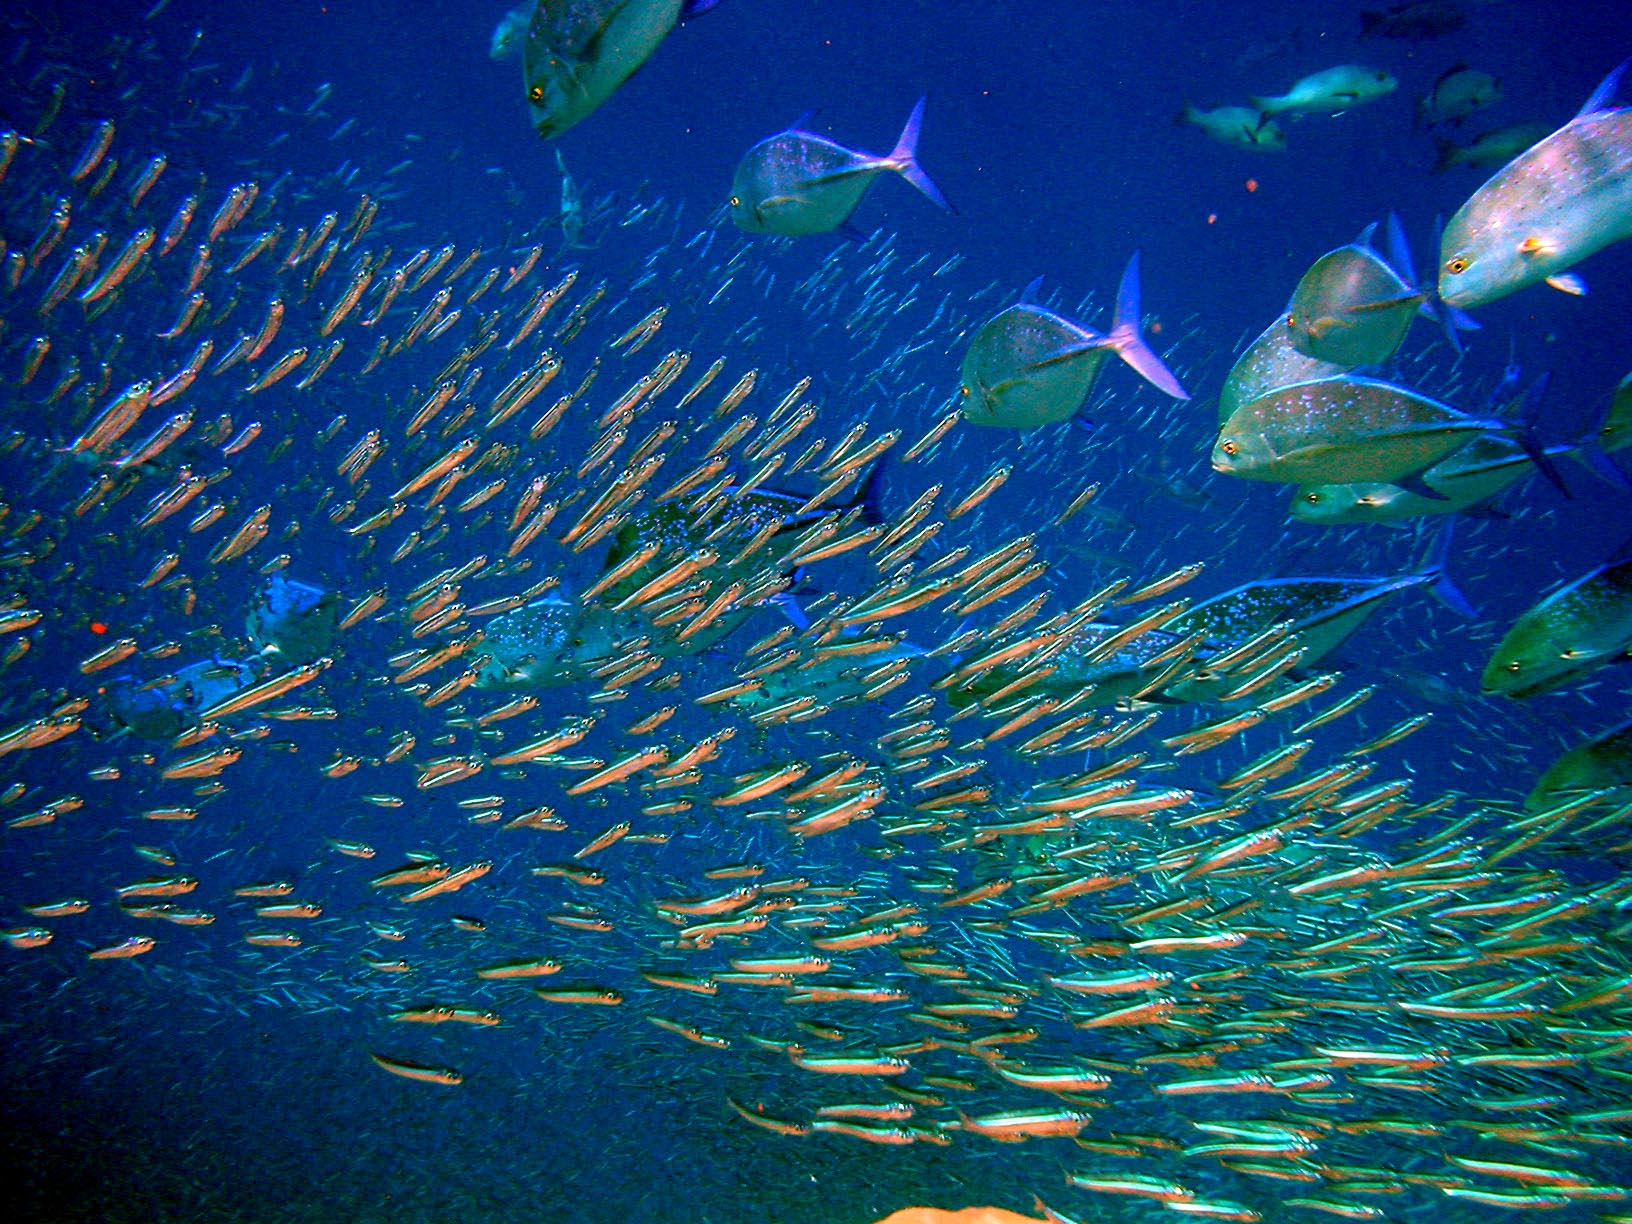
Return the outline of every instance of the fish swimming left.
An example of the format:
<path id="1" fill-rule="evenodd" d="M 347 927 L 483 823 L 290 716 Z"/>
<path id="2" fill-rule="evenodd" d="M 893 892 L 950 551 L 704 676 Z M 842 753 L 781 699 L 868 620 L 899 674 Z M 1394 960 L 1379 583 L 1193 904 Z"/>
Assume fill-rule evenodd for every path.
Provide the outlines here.
<path id="1" fill-rule="evenodd" d="M 1247 479 L 1292 483 L 1404 482 L 1482 433 L 1512 429 L 1506 422 L 1469 415 L 1405 387 L 1350 375 L 1313 380 L 1273 390 L 1245 404 L 1222 426 L 1212 455 L 1215 470 Z"/>
<path id="2" fill-rule="evenodd" d="M 1632 645 L 1632 547 L 1623 547 L 1615 557 L 1545 596 L 1516 620 L 1497 646 L 1481 677 L 1482 691 L 1520 699 L 1552 690 L 1626 653 Z"/>
<path id="3" fill-rule="evenodd" d="M 800 127 L 799 123 L 754 145 L 741 160 L 734 175 L 730 199 L 731 217 L 736 226 L 749 232 L 796 236 L 826 233 L 844 226 L 877 176 L 888 171 L 899 174 L 943 209 L 955 211 L 918 163 L 916 154 L 925 101 L 920 97 L 890 154 L 878 156 L 852 149 Z"/>
<path id="4" fill-rule="evenodd" d="M 1442 301 L 1462 309 L 1488 304 L 1534 283 L 1555 278 L 1595 252 L 1632 235 L 1632 107 L 1612 105 L 1629 60 L 1610 73 L 1574 118 L 1511 161 L 1476 191 L 1448 222 L 1441 238 L 1438 289 Z"/>
<path id="5" fill-rule="evenodd" d="M 546 138 L 559 136 L 598 108 L 645 62 L 680 20 L 691 18 L 715 6 L 719 0 L 538 0 L 527 28 L 523 52 L 524 80 L 535 129 Z"/>
<path id="6" fill-rule="evenodd" d="M 963 417 L 973 424 L 1029 429 L 1071 418 L 1090 394 L 1106 359 L 1114 352 L 1154 386 L 1177 399 L 1189 399 L 1188 393 L 1140 334 L 1139 254 L 1135 251 L 1126 265 L 1119 289 L 1115 317 L 1110 333 L 1104 335 L 1030 301 L 1038 283 L 1034 281 L 1020 302 L 999 313 L 977 330 L 964 357 L 960 390 Z"/>

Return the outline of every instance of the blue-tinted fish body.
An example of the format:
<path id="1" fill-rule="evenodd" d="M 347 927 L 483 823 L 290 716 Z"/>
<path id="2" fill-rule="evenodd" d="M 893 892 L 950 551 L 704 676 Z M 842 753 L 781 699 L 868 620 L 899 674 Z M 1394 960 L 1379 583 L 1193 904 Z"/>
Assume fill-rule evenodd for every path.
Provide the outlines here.
<path id="1" fill-rule="evenodd" d="M 1077 413 L 1092 390 L 1107 358 L 1115 353 L 1158 388 L 1180 400 L 1189 395 L 1140 334 L 1139 255 L 1135 252 L 1124 271 L 1111 333 L 1105 335 L 1025 299 L 1003 311 L 977 329 L 964 356 L 960 387 L 962 415 L 969 423 L 1026 430 L 1068 419 Z"/>
<path id="2" fill-rule="evenodd" d="M 1294 347 L 1305 356 L 1349 368 L 1388 361 L 1397 350 L 1427 295 L 1389 264 L 1370 244 L 1373 227 L 1368 227 L 1355 242 L 1322 255 L 1304 274 L 1293 294 L 1285 319 Z"/>
<path id="3" fill-rule="evenodd" d="M 916 151 L 925 101 L 919 99 L 894 149 L 883 157 L 852 149 L 795 125 L 754 145 L 743 157 L 734 173 L 730 201 L 732 221 L 747 232 L 799 236 L 831 232 L 846 223 L 875 179 L 886 171 L 900 174 L 942 208 L 950 207 L 936 186 L 917 164 Z"/>
<path id="4" fill-rule="evenodd" d="M 1273 390 L 1243 405 L 1222 426 L 1212 457 L 1215 470 L 1247 479 L 1304 484 L 1374 481 L 1397 482 L 1422 471 L 1481 433 L 1510 428 L 1504 421 L 1472 416 L 1404 387 L 1349 374 L 1301 383 Z"/>
<path id="5" fill-rule="evenodd" d="M 1385 482 L 1307 485 L 1298 489 L 1292 500 L 1289 516 L 1300 521 L 1329 524 L 1372 522 L 1398 522 L 1422 516 L 1459 513 L 1489 502 L 1503 490 L 1536 471 L 1534 462 L 1520 444 L 1500 435 L 1486 433 L 1422 473 L 1421 482 L 1442 496 L 1435 498 Z M 1547 452 L 1554 455 L 1569 453 L 1574 447 L 1552 447 Z"/>
<path id="6" fill-rule="evenodd" d="M 331 651 L 338 624 L 339 596 L 334 592 L 278 575 L 273 576 L 246 617 L 246 632 L 251 642 L 263 655 L 274 657 L 278 668 L 299 666 L 314 661 Z"/>
<path id="7" fill-rule="evenodd" d="M 1539 811 L 1571 798 L 1596 790 L 1611 790 L 1605 800 L 1611 803 L 1625 801 L 1625 788 L 1632 786 L 1632 721 L 1628 721 L 1586 741 L 1565 753 L 1543 773 L 1526 799 L 1526 811 Z"/>
<path id="8" fill-rule="evenodd" d="M 1221 426 L 1241 406 L 1270 391 L 1293 384 L 1327 377 L 1346 372 L 1346 366 L 1308 356 L 1296 347 L 1287 315 L 1283 315 L 1274 322 L 1241 354 L 1225 379 L 1219 397 L 1219 422 Z"/>
<path id="9" fill-rule="evenodd" d="M 1624 554 L 1549 593 L 1516 620 L 1494 651 L 1482 674 L 1483 691 L 1521 698 L 1553 690 L 1606 663 L 1626 655 L 1632 646 L 1632 555 Z"/>
<path id="10" fill-rule="evenodd" d="M 1602 248 L 1632 235 L 1632 107 L 1612 106 L 1625 64 L 1611 73 L 1575 118 L 1519 155 L 1479 188 L 1448 222 L 1441 238 L 1438 289 L 1442 301 L 1459 308 L 1477 307 L 1537 282 L 1554 278 Z"/>
<path id="11" fill-rule="evenodd" d="M 1384 71 L 1351 64 L 1339 66 L 1312 74 L 1297 81 L 1286 94 L 1277 96 L 1256 96 L 1248 99 L 1257 110 L 1270 117 L 1286 114 L 1338 114 L 1364 102 L 1380 98 L 1394 91 L 1398 84 L 1396 78 Z"/>
<path id="12" fill-rule="evenodd" d="M 718 0 L 538 0 L 527 29 L 523 50 L 524 78 L 534 126 L 542 137 L 557 137 L 594 111 L 646 61 L 680 20 L 710 9 Z"/>

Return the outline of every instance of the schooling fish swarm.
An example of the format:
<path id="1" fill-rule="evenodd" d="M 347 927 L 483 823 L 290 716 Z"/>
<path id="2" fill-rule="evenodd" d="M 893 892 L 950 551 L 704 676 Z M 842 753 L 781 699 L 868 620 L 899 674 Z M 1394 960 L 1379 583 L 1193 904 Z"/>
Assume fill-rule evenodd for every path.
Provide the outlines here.
<path id="1" fill-rule="evenodd" d="M 181 184 L 169 159 L 123 147 L 110 119 L 77 145 L 45 116 L 32 134 L 0 137 L 6 210 L 34 219 L 33 240 L 5 251 L 3 363 L 15 426 L 5 443 L 4 564 L 16 588 L 1 614 L 8 853 L 29 861 L 6 885 L 30 919 L 5 933 L 16 950 L 156 961 L 225 929 L 280 976 L 363 1000 L 378 1016 L 371 1065 L 433 1092 L 467 1083 L 460 1050 L 480 1032 L 584 1011 L 698 1050 L 742 1124 L 804 1143 L 824 1134 L 882 1146 L 1072 1140 L 1066 1183 L 1034 1186 L 1063 1219 L 1130 1196 L 1178 1216 L 1378 1219 L 1435 1205 L 1616 1214 L 1627 1196 L 1631 881 L 1578 883 L 1550 857 L 1556 848 L 1625 854 L 1625 795 L 1594 782 L 1529 811 L 1414 790 L 1390 749 L 1425 725 L 1421 713 L 1369 734 L 1347 718 L 1371 693 L 1298 668 L 1330 648 L 1325 606 L 1226 599 L 1229 623 L 1177 593 L 1203 564 L 1119 576 L 1051 611 L 1048 554 L 1033 532 L 995 541 L 974 526 L 1010 469 L 970 474 L 941 460 L 957 408 L 903 431 L 849 418 L 755 368 L 751 321 L 711 354 L 709 306 L 752 268 L 744 246 L 705 266 L 715 230 L 681 241 L 677 215 L 632 207 L 622 221 L 674 232 L 626 287 L 547 262 L 543 243 L 502 258 L 467 241 L 396 252 L 369 195 L 321 215 L 258 182 Z M 250 877 L 235 806 L 275 787 L 334 811 L 332 835 L 284 850 L 285 876 Z M 155 868 L 82 897 L 53 894 L 75 823 L 96 819 Z M 874 283 L 843 324 L 863 340 L 906 306 Z M 822 270 L 792 293 L 819 320 L 843 297 Z M 925 328 L 944 349 L 978 326 L 942 304 Z M 1059 521 L 1091 502 L 1087 482 L 1048 492 Z M 451 909 L 479 894 L 495 902 L 485 918 Z"/>

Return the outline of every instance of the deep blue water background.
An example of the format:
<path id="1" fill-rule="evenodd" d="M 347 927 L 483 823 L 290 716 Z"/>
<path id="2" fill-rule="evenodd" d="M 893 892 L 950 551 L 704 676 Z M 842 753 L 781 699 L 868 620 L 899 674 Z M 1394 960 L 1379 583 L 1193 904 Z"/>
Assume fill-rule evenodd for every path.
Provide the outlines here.
<path id="1" fill-rule="evenodd" d="M 1129 250 L 1143 249 L 1146 309 L 1182 342 L 1173 359 L 1197 398 L 1109 436 L 1080 471 L 1071 431 L 991 439 L 1004 459 L 1107 484 L 1141 531 L 1095 536 L 1099 549 L 1133 551 L 1141 574 L 1207 555 L 1206 594 L 1279 569 L 1408 568 L 1419 546 L 1396 536 L 1282 527 L 1283 489 L 1233 484 L 1207 471 L 1217 387 L 1235 352 L 1278 313 L 1303 267 L 1391 209 L 1399 210 L 1426 269 L 1433 216 L 1455 210 L 1484 172 L 1432 174 L 1433 142 L 1411 122 L 1416 101 L 1444 69 L 1464 61 L 1500 77 L 1504 100 L 1466 124 L 1473 131 L 1531 119 L 1562 124 L 1632 45 L 1632 18 L 1620 4 L 1470 3 L 1467 29 L 1429 42 L 1360 41 L 1357 4 L 972 3 L 968 0 L 730 0 L 677 32 L 611 102 L 557 143 L 587 194 L 618 191 L 683 200 L 697 226 L 723 199 L 741 151 L 811 109 L 816 130 L 868 150 L 886 151 L 916 97 L 929 96 L 920 159 L 960 211 L 943 216 L 901 183 L 879 183 L 856 221 L 898 231 L 900 250 L 965 255 L 957 285 L 1018 288 L 1040 272 L 1073 303 L 1092 292 L 1102 313 Z M 960 1147 L 883 1154 L 866 1146 L 776 1141 L 720 1116 L 716 1078 L 692 1056 L 570 1014 L 548 1030 L 479 1034 L 458 1055 L 473 1082 L 447 1096 L 384 1080 L 358 1059 L 380 1027 L 367 1012 L 306 1014 L 246 951 L 227 970 L 205 938 L 160 967 L 126 964 L 151 990 L 58 990 L 58 977 L 6 963 L 5 1142 L 35 1211 L 56 1203 L 63 1218 L 867 1221 L 916 1198 L 1025 1207 L 1035 1167 L 1011 1151 Z M 175 0 L 147 22 L 148 4 L 23 3 L 7 16 L 11 41 L 33 24 L 79 51 L 93 89 L 111 37 L 153 38 L 172 52 L 200 31 L 196 93 L 203 108 L 233 108 L 206 124 L 138 108 L 120 138 L 205 168 L 214 184 L 290 171 L 298 183 L 361 160 L 372 175 L 407 158 L 388 217 L 411 224 L 402 245 L 512 241 L 555 215 L 559 179 L 551 149 L 528 129 L 515 62 L 493 63 L 486 48 L 501 5 L 298 1 L 272 6 Z M 1627 680 L 1612 674 L 1519 710 L 1467 696 L 1500 629 L 1550 583 L 1595 565 L 1632 531 L 1632 500 L 1571 470 L 1574 501 L 1527 484 L 1511 521 L 1468 529 L 1452 566 L 1482 615 L 1469 624 L 1415 601 L 1345 651 L 1361 676 L 1401 669 L 1447 682 L 1455 694 L 1415 760 L 1426 794 L 1476 772 L 1479 789 L 1513 798 L 1557 748 L 1626 716 Z M 1431 356 L 1427 388 L 1479 395 L 1509 359 L 1554 376 L 1541 427 L 1549 442 L 1576 437 L 1632 363 L 1632 248 L 1622 245 L 1585 262 L 1586 298 L 1533 287 L 1478 313 L 1484 325 L 1461 372 Z M 1186 97 L 1209 107 L 1282 90 L 1305 72 L 1356 60 L 1397 75 L 1398 93 L 1342 116 L 1288 122 L 1289 151 L 1261 156 L 1227 148 L 1171 121 Z M 381 826 L 325 819 L 334 788 L 293 782 L 278 823 L 252 807 L 217 831 L 224 852 L 252 842 L 269 870 L 328 870 L 303 861 L 309 836 L 377 835 Z M 766 337 L 787 368 L 840 378 L 849 356 L 833 333 Z M 1135 477 L 1163 464 L 1216 499 L 1202 510 L 1159 499 Z M 768 253 L 791 281 L 807 273 L 834 245 L 817 240 Z M 51 886 L 65 894 L 105 889 L 110 872 L 90 853 Z M 322 83 L 333 84 L 320 120 L 300 115 Z M 28 874 L 28 852 L 6 849 L 7 875 Z M 1422 706 L 1419 693 L 1388 693 L 1395 714 Z M 238 1011 L 223 978 L 264 1001 Z M 86 975 L 75 949 L 56 964 L 63 974 Z M 1232 522 L 1225 548 L 1210 534 L 1214 517 Z"/>

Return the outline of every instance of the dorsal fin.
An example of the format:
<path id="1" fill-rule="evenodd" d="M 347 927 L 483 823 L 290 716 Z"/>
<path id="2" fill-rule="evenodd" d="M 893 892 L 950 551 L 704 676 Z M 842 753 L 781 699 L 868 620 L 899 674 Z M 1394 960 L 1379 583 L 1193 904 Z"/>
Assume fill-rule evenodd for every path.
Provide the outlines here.
<path id="1" fill-rule="evenodd" d="M 1606 76 L 1586 102 L 1576 117 L 1578 118 L 1609 109 L 1618 92 L 1621 78 L 1632 63 L 1632 58 L 1622 62 Z"/>
<path id="2" fill-rule="evenodd" d="M 1396 274 L 1410 286 L 1417 287 L 1417 278 L 1409 246 L 1397 213 L 1391 210 L 1387 217 L 1386 232 L 1389 251 L 1388 257 Z"/>
<path id="3" fill-rule="evenodd" d="M 1040 305 L 1040 298 L 1043 275 L 1038 275 L 1029 282 L 1022 292 L 1018 304 L 1027 305 Z"/>

